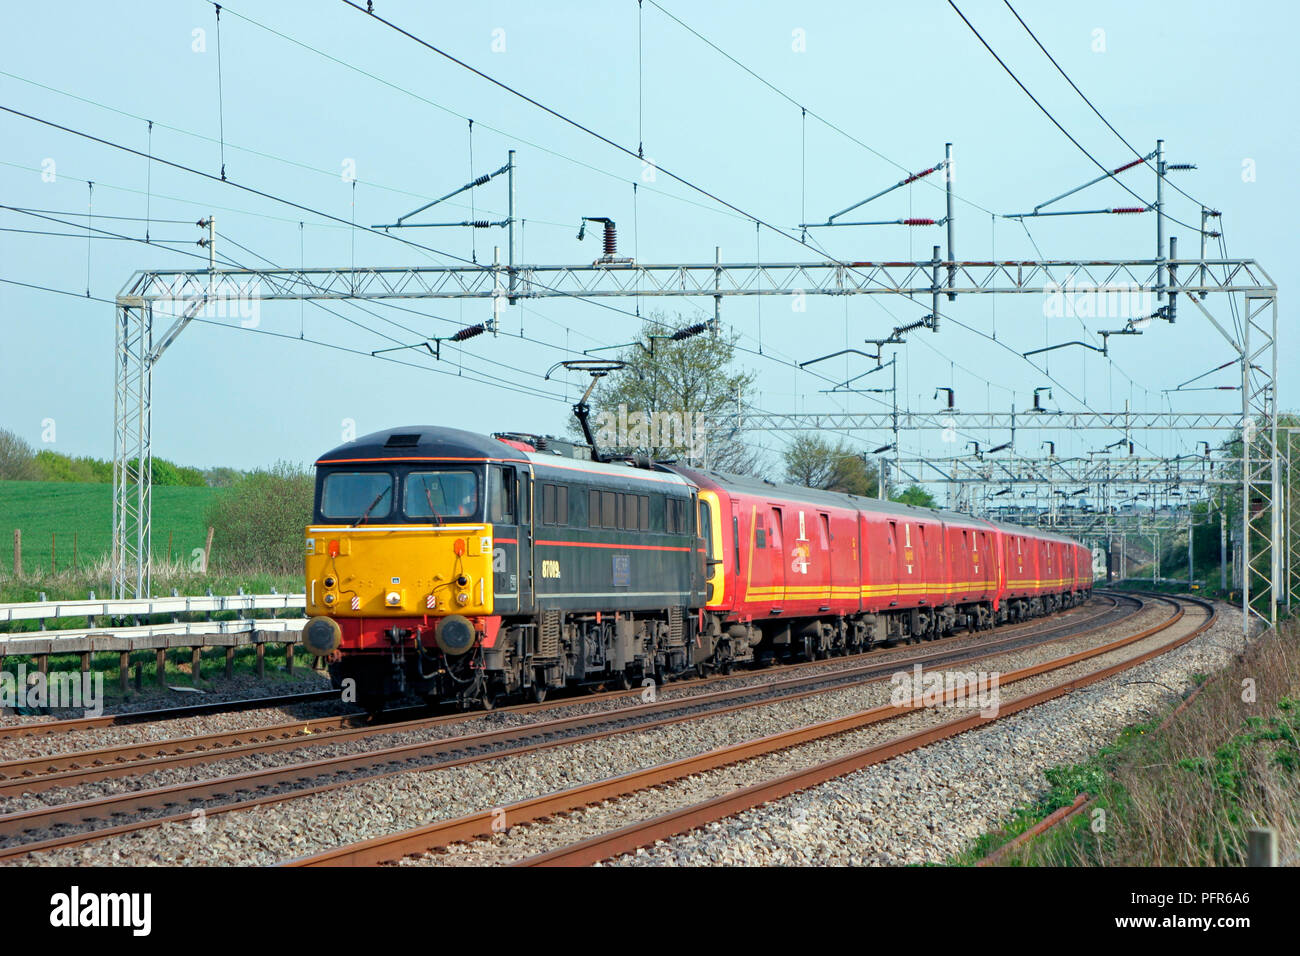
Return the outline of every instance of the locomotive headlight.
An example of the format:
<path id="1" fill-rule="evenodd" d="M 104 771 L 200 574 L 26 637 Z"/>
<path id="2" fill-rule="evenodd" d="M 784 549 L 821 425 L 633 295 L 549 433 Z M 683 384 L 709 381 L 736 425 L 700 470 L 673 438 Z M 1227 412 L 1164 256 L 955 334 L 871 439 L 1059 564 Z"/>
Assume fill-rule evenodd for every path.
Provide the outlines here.
<path id="1" fill-rule="evenodd" d="M 396 591 L 391 591 L 386 593 L 385 598 L 386 605 L 390 607 L 399 607 L 402 603 L 402 597 L 400 593 Z"/>
<path id="2" fill-rule="evenodd" d="M 337 599 L 337 595 L 333 593 L 326 593 L 324 597 L 325 604 L 328 606 L 334 605 Z"/>
<path id="3" fill-rule="evenodd" d="M 465 592 L 458 592 L 455 599 L 458 605 L 464 606 L 469 603 L 470 598 L 469 594 Z"/>

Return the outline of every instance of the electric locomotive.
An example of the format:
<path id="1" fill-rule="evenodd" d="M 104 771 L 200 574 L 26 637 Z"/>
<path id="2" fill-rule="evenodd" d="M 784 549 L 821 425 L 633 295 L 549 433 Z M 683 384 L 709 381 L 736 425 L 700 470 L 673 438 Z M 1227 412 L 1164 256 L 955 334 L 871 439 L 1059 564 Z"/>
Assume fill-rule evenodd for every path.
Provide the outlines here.
<path id="1" fill-rule="evenodd" d="M 697 490 L 687 479 L 664 469 L 592 461 L 586 448 L 561 441 L 487 437 L 453 428 L 414 426 L 370 434 L 332 450 L 317 461 L 314 520 L 305 533 L 308 624 L 302 640 L 308 651 L 328 658 L 336 687 L 353 680 L 357 699 L 370 705 L 407 690 L 444 702 L 490 706 L 505 695 L 525 693 L 538 700 L 565 684 L 627 686 L 648 676 L 661 680 L 696 665 L 695 639 L 704 598 L 705 556 L 697 525 Z"/>

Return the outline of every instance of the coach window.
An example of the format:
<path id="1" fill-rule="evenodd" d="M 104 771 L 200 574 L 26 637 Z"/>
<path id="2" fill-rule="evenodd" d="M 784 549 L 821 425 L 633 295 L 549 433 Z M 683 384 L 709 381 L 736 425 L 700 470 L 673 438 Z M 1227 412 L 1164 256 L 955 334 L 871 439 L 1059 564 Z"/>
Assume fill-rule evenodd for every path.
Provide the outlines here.
<path id="1" fill-rule="evenodd" d="M 617 511 L 617 497 L 615 492 L 601 492 L 601 523 L 603 528 L 618 528 Z"/>
<path id="2" fill-rule="evenodd" d="M 548 525 L 556 524 L 556 508 L 557 486 L 547 483 L 542 485 L 542 523 Z"/>
<path id="3" fill-rule="evenodd" d="M 600 492 L 596 490 L 590 490 L 588 494 L 588 526 L 591 528 L 600 528 Z"/>

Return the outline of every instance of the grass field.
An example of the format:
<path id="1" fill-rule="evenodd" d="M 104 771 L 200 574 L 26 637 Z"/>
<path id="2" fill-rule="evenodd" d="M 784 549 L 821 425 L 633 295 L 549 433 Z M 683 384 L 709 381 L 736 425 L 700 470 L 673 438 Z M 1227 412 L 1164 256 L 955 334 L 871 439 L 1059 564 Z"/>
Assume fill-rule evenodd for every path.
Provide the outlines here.
<path id="1" fill-rule="evenodd" d="M 112 485 L 54 482 L 0 481 L 0 574 L 13 572 L 13 530 L 21 529 L 24 571 L 51 570 L 52 547 L 59 572 L 72 567 L 74 532 L 76 536 L 78 566 L 106 556 L 111 546 Z M 194 548 L 203 548 L 206 537 L 205 512 L 218 489 L 202 487 L 162 486 L 153 489 L 153 550 L 156 558 L 166 558 L 170 533 L 173 558 L 188 557 Z"/>

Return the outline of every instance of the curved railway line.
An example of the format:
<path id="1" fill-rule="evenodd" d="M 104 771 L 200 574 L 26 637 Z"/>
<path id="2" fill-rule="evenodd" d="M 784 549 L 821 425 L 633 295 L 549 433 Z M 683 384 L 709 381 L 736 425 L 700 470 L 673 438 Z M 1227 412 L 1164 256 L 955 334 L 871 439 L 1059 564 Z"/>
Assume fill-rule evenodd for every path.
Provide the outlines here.
<path id="1" fill-rule="evenodd" d="M 790 665 L 775 670 L 683 681 L 663 689 L 674 697 L 595 713 L 582 713 L 514 726 L 427 740 L 175 785 L 134 790 L 0 815 L 0 862 L 188 818 L 196 805 L 209 814 L 245 809 L 338 789 L 350 784 L 420 770 L 452 767 L 633 732 L 810 696 L 883 680 L 901 668 L 967 662 L 1096 632 L 1127 620 L 1147 606 L 1141 597 L 1105 596 L 1110 606 L 1094 614 L 1071 613 L 1071 619 L 1040 619 L 1002 629 L 996 640 L 958 647 L 935 642 L 921 654 L 906 646 L 864 655 L 868 663 L 843 658 Z M 0 769 L 10 779 L 0 782 L 0 794 L 46 791 L 97 780 L 139 777 L 154 770 L 207 763 L 233 757 L 364 740 L 413 730 L 436 733 L 439 727 L 561 710 L 604 700 L 615 704 L 640 694 L 636 688 L 480 713 L 447 715 L 369 726 L 344 726 L 353 716 L 322 718 L 305 734 L 303 722 L 234 733 L 205 735 L 6 762 Z M 866 720 L 862 713 L 781 735 L 793 747 L 802 732 L 820 738 L 888 718 L 878 709 Z M 1140 639 L 1145 632 L 1082 654 L 1085 658 Z M 719 683 L 736 683 L 766 676 L 777 679 L 714 690 Z M 1063 666 L 1062 659 L 1037 666 L 1037 673 Z M 1147 632 L 1166 628 L 1183 615 L 1181 611 Z M 728 763 L 748 759 L 735 749 Z"/>
<path id="2" fill-rule="evenodd" d="M 906 654 L 906 648 L 858 656 L 876 659 L 827 673 L 799 674 L 830 662 L 814 661 L 741 676 L 713 677 L 668 686 L 668 693 L 689 688 L 701 692 L 610 711 L 580 714 L 478 733 L 447 737 L 168 786 L 130 790 L 93 799 L 54 804 L 0 815 L 0 861 L 191 818 L 192 807 L 210 814 L 245 809 L 338 789 L 353 783 L 420 770 L 451 767 L 652 728 L 798 698 L 882 680 L 902 667 L 976 660 L 1022 648 L 1080 636 L 1115 624 L 1142 610 L 1143 600 L 1123 595 L 1102 612 L 1070 619 L 1041 619 L 1005 628 L 996 642 L 982 641 L 963 647 L 938 647 L 920 654 Z M 85 766 L 9 780 L 4 792 L 36 792 L 87 780 L 134 777 L 159 767 L 156 756 L 118 766 Z M 476 720 L 499 718 L 508 709 L 338 730 L 334 741 L 361 739 Z M 276 739 L 219 750 L 172 756 L 171 766 L 207 762 L 228 757 L 319 745 L 326 734 Z M 563 709 L 597 700 L 635 697 L 639 689 L 514 708 L 527 713 Z M 713 685 L 767 675 L 779 680 L 714 691 Z M 36 759 L 57 767 L 69 754 Z M 19 764 L 28 773 L 38 764 L 20 760 Z M 241 735 L 245 738 L 269 732 L 264 729 Z M 120 754 L 135 748 L 108 748 Z M 75 759 L 89 764 L 84 753 Z"/>
<path id="3" fill-rule="evenodd" d="M 427 716 L 427 708 L 417 705 L 390 712 L 383 723 L 365 723 L 363 715 L 351 714 L 296 721 L 245 730 L 194 735 L 23 758 L 0 762 L 0 797 L 172 767 L 193 766 L 237 756 L 324 745 L 412 731 L 434 730 L 492 719 L 489 714 L 521 716 L 554 712 L 575 706 L 636 700 L 644 692 L 638 688 L 504 708 L 499 711 Z M 1110 608 L 1071 620 L 1049 619 L 1005 627 L 996 640 L 908 655 L 909 647 L 892 648 L 887 653 L 872 652 L 826 661 L 809 661 L 764 671 L 694 679 L 665 685 L 661 694 L 675 695 L 634 711 L 651 712 L 682 706 L 678 695 L 700 691 L 712 702 L 727 702 L 768 690 L 770 698 L 806 693 L 871 678 L 914 663 L 932 666 L 960 659 L 972 649 L 1003 652 L 1028 645 L 1074 637 L 1117 622 L 1142 607 L 1137 598 L 1110 599 Z M 706 689 L 719 684 L 740 684 L 734 688 L 708 693 Z M 798 673 L 811 670 L 827 671 L 802 679 Z M 764 681 L 763 677 L 789 673 L 796 676 Z M 933 648 L 959 638 L 949 638 L 929 643 Z M 407 720 L 398 719 L 408 714 L 426 715 Z M 869 662 L 855 667 L 850 662 L 861 659 Z M 757 678 L 760 684 L 744 683 Z"/>
<path id="4" fill-rule="evenodd" d="M 1107 644 L 1002 675 L 1001 685 L 1013 684 L 1107 654 L 1172 629 L 1176 636 L 1155 648 L 1014 699 L 989 716 L 976 712 L 774 778 L 517 861 L 523 865 L 584 865 L 599 862 L 707 824 L 994 721 L 1121 672 L 1185 644 L 1209 628 L 1218 616 L 1212 605 L 1198 599 L 1151 596 L 1175 609 L 1164 622 Z M 491 837 L 505 819 L 513 825 L 535 822 L 699 774 L 895 718 L 921 709 L 922 704 L 889 704 L 588 784 L 563 790 L 530 800 L 344 846 L 289 862 L 293 866 L 370 865 L 395 862 L 462 842 Z M 1188 607 L 1194 608 L 1191 621 L 1184 622 Z"/>

